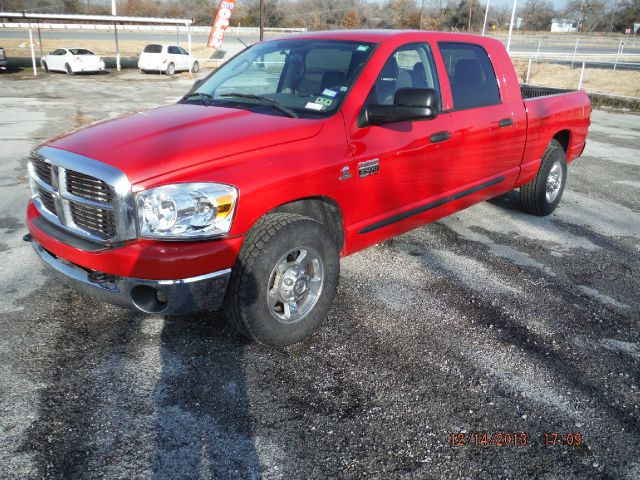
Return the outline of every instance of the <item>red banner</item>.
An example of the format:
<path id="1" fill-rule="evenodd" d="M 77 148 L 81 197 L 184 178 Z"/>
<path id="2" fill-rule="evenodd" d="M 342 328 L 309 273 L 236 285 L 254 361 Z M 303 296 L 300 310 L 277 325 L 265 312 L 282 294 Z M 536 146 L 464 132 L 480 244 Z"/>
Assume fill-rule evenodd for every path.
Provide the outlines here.
<path id="1" fill-rule="evenodd" d="M 235 0 L 224 0 L 220 3 L 212 29 L 207 45 L 210 48 L 220 49 L 222 45 L 224 34 L 230 23 L 230 19 L 232 11 L 235 5 Z"/>

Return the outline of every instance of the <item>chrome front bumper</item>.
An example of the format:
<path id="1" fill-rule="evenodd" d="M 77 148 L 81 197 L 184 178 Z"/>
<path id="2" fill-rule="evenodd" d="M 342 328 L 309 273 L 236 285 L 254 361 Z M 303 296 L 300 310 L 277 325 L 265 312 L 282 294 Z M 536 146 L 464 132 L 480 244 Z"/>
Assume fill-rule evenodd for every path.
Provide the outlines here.
<path id="1" fill-rule="evenodd" d="M 231 272 L 231 268 L 196 277 L 177 280 L 148 280 L 114 276 L 97 272 L 89 272 L 78 266 L 54 256 L 34 240 L 25 238 L 32 243 L 34 249 L 53 275 L 74 289 L 105 302 L 147 313 L 166 315 L 181 315 L 209 310 L 215 310 L 221 307 Z"/>

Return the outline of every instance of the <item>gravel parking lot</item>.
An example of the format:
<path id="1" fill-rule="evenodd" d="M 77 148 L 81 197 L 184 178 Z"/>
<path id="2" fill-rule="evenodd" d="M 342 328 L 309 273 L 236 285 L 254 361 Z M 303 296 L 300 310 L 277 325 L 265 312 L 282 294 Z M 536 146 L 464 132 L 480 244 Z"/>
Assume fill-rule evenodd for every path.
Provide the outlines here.
<path id="1" fill-rule="evenodd" d="M 193 82 L 187 74 L 173 78 L 126 73 L 95 76 L 44 75 L 36 79 L 0 72 L 0 456 L 0 478 L 380 478 L 457 478 L 480 474 L 501 478 L 640 478 L 640 157 L 640 115 L 594 111 L 586 154 L 571 166 L 562 206 L 549 218 L 535 218 L 520 212 L 516 195 L 503 196 L 344 259 L 338 295 L 328 320 L 315 337 L 286 349 L 271 349 L 244 342 L 216 315 L 182 318 L 139 315 L 84 298 L 47 277 L 28 244 L 23 243 L 25 205 L 29 196 L 25 164 L 30 150 L 45 139 L 96 120 L 175 101 Z M 526 446 L 451 446 L 453 432 L 527 433 Z M 582 434 L 581 445 L 545 445 L 545 433 Z"/>

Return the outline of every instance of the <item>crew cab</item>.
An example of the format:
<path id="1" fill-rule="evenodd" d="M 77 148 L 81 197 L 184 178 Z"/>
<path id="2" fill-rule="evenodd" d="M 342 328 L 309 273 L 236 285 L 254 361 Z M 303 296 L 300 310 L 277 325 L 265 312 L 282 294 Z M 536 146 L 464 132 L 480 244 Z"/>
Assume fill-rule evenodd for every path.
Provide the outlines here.
<path id="1" fill-rule="evenodd" d="M 339 258 L 519 187 L 523 209 L 535 215 L 550 215 L 561 200 L 569 164 L 583 152 L 592 109 L 585 92 L 547 92 L 521 86 L 505 48 L 495 39 L 464 34 L 380 30 L 307 33 L 259 43 L 238 54 L 194 87 L 176 104 L 103 122 L 47 142 L 33 152 L 28 168 L 33 193 L 27 211 L 29 233 L 26 238 L 53 274 L 83 292 L 115 304 L 154 314 L 182 314 L 223 308 L 229 321 L 243 334 L 256 341 L 275 346 L 295 343 L 313 332 L 325 317 L 335 295 L 339 277 Z"/>

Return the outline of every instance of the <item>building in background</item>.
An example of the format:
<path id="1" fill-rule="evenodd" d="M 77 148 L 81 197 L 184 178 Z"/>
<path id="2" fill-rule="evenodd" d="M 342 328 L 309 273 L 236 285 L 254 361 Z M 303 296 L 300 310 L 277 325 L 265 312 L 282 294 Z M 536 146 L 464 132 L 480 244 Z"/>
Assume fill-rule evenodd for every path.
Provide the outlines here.
<path id="1" fill-rule="evenodd" d="M 553 19 L 551 26 L 551 32 L 577 32 L 577 22 L 572 20 L 562 19 Z"/>

